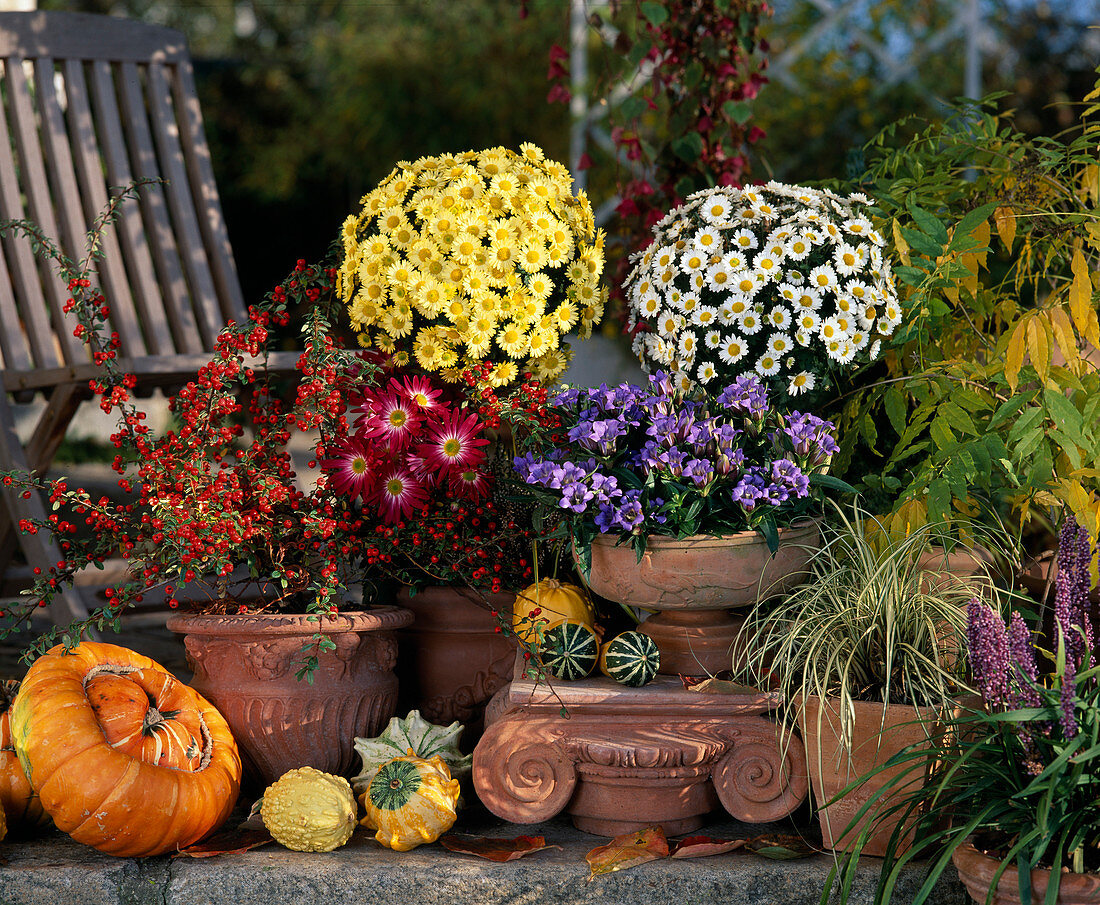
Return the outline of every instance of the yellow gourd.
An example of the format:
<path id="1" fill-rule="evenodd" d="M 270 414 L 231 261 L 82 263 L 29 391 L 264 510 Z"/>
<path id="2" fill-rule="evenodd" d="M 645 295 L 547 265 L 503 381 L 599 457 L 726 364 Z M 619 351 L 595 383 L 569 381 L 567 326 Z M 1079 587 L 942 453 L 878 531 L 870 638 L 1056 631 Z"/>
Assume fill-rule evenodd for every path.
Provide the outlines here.
<path id="1" fill-rule="evenodd" d="M 264 792 L 260 812 L 265 826 L 275 840 L 287 848 L 297 851 L 327 852 L 346 844 L 356 825 L 356 803 L 347 779 L 328 774 L 311 767 L 302 767 L 287 772 Z"/>
<path id="2" fill-rule="evenodd" d="M 520 592 L 513 606 L 512 628 L 521 641 L 528 643 L 536 641 L 539 633 L 565 622 L 580 623 L 595 631 L 595 614 L 593 606 L 582 589 L 575 585 L 561 582 L 554 579 L 544 579 Z"/>
<path id="3" fill-rule="evenodd" d="M 406 756 L 394 758 L 381 766 L 360 798 L 365 811 L 361 824 L 376 831 L 375 838 L 380 844 L 397 851 L 408 851 L 422 844 L 433 842 L 456 822 L 455 806 L 460 794 L 460 781 L 451 778 L 448 767 L 438 755 L 428 759 L 417 757 L 410 748 Z"/>

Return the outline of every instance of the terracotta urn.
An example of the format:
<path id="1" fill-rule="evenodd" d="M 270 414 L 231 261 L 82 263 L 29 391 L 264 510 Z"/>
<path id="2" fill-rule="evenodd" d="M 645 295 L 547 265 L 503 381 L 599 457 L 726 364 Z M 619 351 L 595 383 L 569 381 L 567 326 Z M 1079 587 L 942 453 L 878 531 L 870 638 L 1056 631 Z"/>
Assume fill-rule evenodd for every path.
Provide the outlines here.
<path id="1" fill-rule="evenodd" d="M 780 530 L 779 550 L 773 555 L 763 537 L 753 530 L 722 537 L 700 535 L 681 539 L 651 536 L 640 561 L 630 544 L 617 544 L 618 535 L 598 535 L 592 542 L 591 569 L 586 581 L 593 591 L 616 602 L 659 612 L 648 617 L 638 628 L 656 640 L 661 653 L 660 673 L 668 675 L 711 675 L 731 668 L 735 657 L 732 647 L 744 620 L 728 611 L 753 605 L 759 597 L 781 593 L 795 586 L 808 575 L 809 560 L 822 541 L 817 521 L 811 521 Z"/>
<path id="2" fill-rule="evenodd" d="M 351 774 L 355 767 L 354 737 L 376 737 L 397 710 L 398 679 L 393 670 L 397 659 L 396 630 L 413 622 L 413 613 L 398 607 L 389 606 L 310 621 L 308 616 L 283 614 L 235 615 L 180 614 L 167 619 L 167 628 L 184 636 L 188 664 L 194 673 L 192 686 L 215 705 L 228 722 L 239 747 L 248 778 L 269 785 L 290 769 L 308 765 L 335 775 Z M 318 631 L 332 641 L 336 648 L 316 652 L 319 661 L 311 682 L 295 677 L 303 662 L 303 650 Z"/>
<path id="3" fill-rule="evenodd" d="M 853 701 L 854 718 L 850 752 L 843 746 L 837 699 L 828 698 L 823 709 L 819 697 L 809 696 L 799 710 L 799 728 L 802 734 L 811 784 L 817 804 L 824 846 L 835 851 L 844 851 L 853 846 L 862 828 L 880 812 L 899 802 L 924 782 L 924 772 L 913 768 L 911 778 L 890 791 L 850 831 L 846 832 L 860 809 L 877 791 L 911 767 L 907 763 L 880 772 L 832 804 L 825 805 L 856 779 L 875 770 L 904 748 L 930 742 L 939 724 L 936 709 L 895 704 L 885 705 L 875 702 Z M 904 809 L 897 812 L 893 821 L 883 818 L 864 844 L 863 855 L 883 856 L 896 823 L 903 818 Z M 900 854 L 913 843 L 913 829 L 911 825 L 894 851 Z M 910 819 L 914 826 L 918 815 L 914 813 Z"/>
<path id="4" fill-rule="evenodd" d="M 486 705 L 495 693 L 511 680 L 516 648 L 507 636 L 496 631 L 498 620 L 491 614 L 494 609 L 508 618 L 515 594 L 480 594 L 471 590 L 453 587 L 428 587 L 412 595 L 406 588 L 398 594 L 398 603 L 415 614 L 412 623 L 397 633 L 399 651 L 397 672 L 400 682 L 398 711 L 401 715 L 415 708 L 431 723 L 447 725 L 456 720 L 467 726 L 462 738 L 462 747 L 470 751 L 481 733 Z"/>
<path id="5" fill-rule="evenodd" d="M 961 880 L 974 902 L 993 905 L 1018 905 L 1021 901 L 1018 870 L 1014 864 L 1005 869 L 991 898 L 989 894 L 993 878 L 1000 865 L 1000 859 L 981 852 L 968 838 L 951 855 Z M 1082 874 L 1061 872 L 1056 905 L 1100 905 L 1100 875 L 1090 873 Z M 1050 877 L 1050 870 L 1036 869 L 1031 871 L 1031 901 L 1035 903 L 1044 902 Z"/>

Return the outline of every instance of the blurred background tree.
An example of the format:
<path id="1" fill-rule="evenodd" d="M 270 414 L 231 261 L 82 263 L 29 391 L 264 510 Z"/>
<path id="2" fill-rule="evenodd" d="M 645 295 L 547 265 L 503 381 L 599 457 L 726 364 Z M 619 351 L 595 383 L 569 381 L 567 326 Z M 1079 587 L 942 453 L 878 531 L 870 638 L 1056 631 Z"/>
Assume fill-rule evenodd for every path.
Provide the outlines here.
<path id="1" fill-rule="evenodd" d="M 348 210 L 398 161 L 441 151 L 534 141 L 559 161 L 569 159 L 569 108 L 547 102 L 549 49 L 570 46 L 570 0 L 93 0 L 39 0 L 42 8 L 109 13 L 180 28 L 190 40 L 218 182 L 245 291 L 253 299 L 278 281 L 296 258 L 320 259 Z M 773 65 L 800 44 L 789 65 L 764 71 L 773 78 L 750 103 L 751 115 L 767 136 L 747 149 L 753 178 L 804 181 L 841 177 L 859 165 L 859 149 L 880 127 L 907 113 L 937 116 L 941 100 L 963 94 L 965 34 L 943 40 L 895 82 L 886 77 L 895 63 L 952 19 L 965 0 L 775 0 L 775 14 L 762 28 Z M 981 91 L 1008 91 L 1002 105 L 1018 108 L 1017 124 L 1036 134 L 1055 134 L 1075 117 L 1063 104 L 1079 100 L 1090 87 L 1100 41 L 1100 0 L 979 0 L 982 50 Z M 594 206 L 606 201 L 615 183 L 612 160 L 593 147 L 589 179 Z M 612 49 L 589 35 L 593 73 L 599 73 Z M 635 0 L 588 1 L 590 9 L 636 6 Z M 815 29 L 835 6 L 845 10 L 834 28 Z"/>
<path id="2" fill-rule="evenodd" d="M 344 218 L 397 161 L 447 151 L 535 142 L 555 159 L 568 159 L 568 110 L 546 104 L 547 50 L 567 35 L 569 6 L 556 0 L 531 0 L 524 19 L 517 0 L 406 0 L 386 3 L 355 0 L 174 0 L 41 0 L 39 8 L 114 14 L 180 29 L 189 41 L 219 189 L 246 298 L 255 299 L 281 279 L 296 259 L 319 260 L 337 234 Z"/>

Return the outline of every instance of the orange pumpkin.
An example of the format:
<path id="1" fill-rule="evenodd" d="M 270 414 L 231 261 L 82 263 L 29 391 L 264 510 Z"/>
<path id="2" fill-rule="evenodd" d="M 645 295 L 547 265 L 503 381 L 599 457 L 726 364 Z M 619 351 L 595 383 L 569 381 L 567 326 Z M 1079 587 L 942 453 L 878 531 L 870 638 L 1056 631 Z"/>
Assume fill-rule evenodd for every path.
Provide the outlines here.
<path id="1" fill-rule="evenodd" d="M 47 824 L 50 820 L 45 813 L 37 796 L 26 777 L 14 749 L 10 728 L 9 708 L 18 688 L 18 681 L 2 681 L 0 685 L 0 808 L 4 813 L 9 833 L 24 829 L 30 829 Z"/>
<path id="2" fill-rule="evenodd" d="M 236 802 L 242 769 L 235 741 L 222 715 L 202 697 L 150 659 L 119 646 L 84 641 L 67 654 L 60 644 L 34 662 L 22 683 L 11 710 L 11 727 L 17 753 L 29 780 L 56 826 L 78 841 L 115 856 L 136 857 L 160 854 L 193 844 L 224 822 Z"/>

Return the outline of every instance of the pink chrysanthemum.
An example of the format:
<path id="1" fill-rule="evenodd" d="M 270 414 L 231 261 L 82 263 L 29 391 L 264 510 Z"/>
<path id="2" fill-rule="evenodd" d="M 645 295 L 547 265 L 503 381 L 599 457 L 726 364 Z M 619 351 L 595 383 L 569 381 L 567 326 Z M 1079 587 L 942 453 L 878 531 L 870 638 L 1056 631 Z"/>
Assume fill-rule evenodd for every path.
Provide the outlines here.
<path id="1" fill-rule="evenodd" d="M 349 437 L 341 440 L 334 450 L 332 458 L 321 460 L 320 465 L 330 476 L 333 488 L 340 494 L 348 494 L 353 501 L 357 496 L 368 497 L 377 477 L 371 459 L 369 446 L 357 437 Z"/>
<path id="2" fill-rule="evenodd" d="M 490 488 L 489 476 L 479 469 L 475 468 L 453 473 L 449 480 L 449 485 L 453 492 L 463 498 L 473 501 L 481 500 L 488 496 Z"/>
<path id="3" fill-rule="evenodd" d="M 423 486 L 407 469 L 399 467 L 391 470 L 384 474 L 378 488 L 379 503 L 384 521 L 392 524 L 408 517 L 427 502 L 427 495 Z"/>
<path id="4" fill-rule="evenodd" d="M 425 458 L 430 465 L 448 474 L 473 468 L 483 462 L 486 454 L 482 448 L 488 444 L 488 440 L 477 436 L 480 425 L 477 414 L 466 415 L 462 410 L 451 410 L 437 423 L 428 427 L 429 442 L 418 445 L 417 452 Z"/>
<path id="5" fill-rule="evenodd" d="M 436 412 L 441 406 L 439 399 L 442 390 L 434 388 L 428 376 L 404 376 L 403 384 L 399 384 L 396 379 L 391 378 L 390 385 L 392 389 L 410 401 L 422 412 Z"/>
<path id="6" fill-rule="evenodd" d="M 396 393 L 386 393 L 377 398 L 374 408 L 374 413 L 365 424 L 362 436 L 381 439 L 392 449 L 402 449 L 408 445 L 418 431 L 421 421 L 412 402 Z"/>

